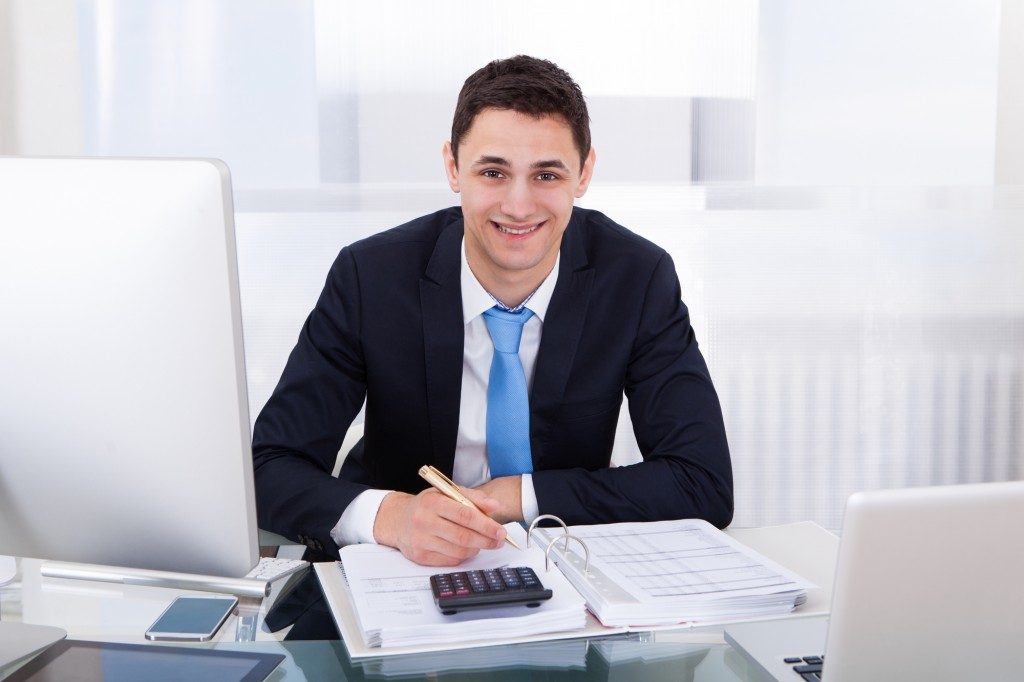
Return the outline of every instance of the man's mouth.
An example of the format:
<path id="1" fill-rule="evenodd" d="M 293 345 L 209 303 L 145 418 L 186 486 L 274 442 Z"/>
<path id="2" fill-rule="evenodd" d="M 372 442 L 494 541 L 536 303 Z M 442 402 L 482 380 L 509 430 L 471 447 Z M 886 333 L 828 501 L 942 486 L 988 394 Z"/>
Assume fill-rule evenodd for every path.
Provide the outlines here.
<path id="1" fill-rule="evenodd" d="M 541 227 L 544 223 L 544 221 L 538 223 L 525 225 L 503 224 L 492 221 L 492 223 L 500 232 L 515 236 L 524 235 L 532 232 Z"/>

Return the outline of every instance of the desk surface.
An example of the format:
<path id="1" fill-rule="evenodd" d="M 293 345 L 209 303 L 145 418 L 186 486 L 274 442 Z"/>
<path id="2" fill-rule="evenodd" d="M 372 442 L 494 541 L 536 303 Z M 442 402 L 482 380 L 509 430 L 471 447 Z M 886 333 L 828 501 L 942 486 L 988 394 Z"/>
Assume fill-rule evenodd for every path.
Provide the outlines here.
<path id="1" fill-rule="evenodd" d="M 267 600 L 241 599 L 238 612 L 226 622 L 213 642 L 191 646 L 283 653 L 287 658 L 270 680 L 332 679 L 355 680 L 396 676 L 406 679 L 430 675 L 432 679 L 445 678 L 514 680 L 524 672 L 586 680 L 757 680 L 755 672 L 723 642 L 721 626 L 608 637 L 482 648 L 450 652 L 350 661 L 342 641 L 279 641 L 283 633 L 264 632 L 261 621 L 283 586 L 279 584 Z M 0 619 L 64 627 L 69 638 L 149 644 L 142 634 L 180 590 L 77 581 L 41 577 L 37 560 L 19 560 L 19 577 L 0 590 Z M 802 613 L 821 612 L 828 608 L 838 539 L 811 522 L 759 529 L 731 529 L 728 533 L 820 586 L 810 592 Z"/>

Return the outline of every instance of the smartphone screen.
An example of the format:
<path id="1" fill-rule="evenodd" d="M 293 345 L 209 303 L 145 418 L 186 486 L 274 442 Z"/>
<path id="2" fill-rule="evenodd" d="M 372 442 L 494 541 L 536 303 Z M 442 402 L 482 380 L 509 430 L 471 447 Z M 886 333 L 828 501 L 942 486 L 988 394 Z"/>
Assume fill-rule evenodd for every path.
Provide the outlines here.
<path id="1" fill-rule="evenodd" d="M 145 634 L 147 638 L 153 640 L 161 640 L 165 639 L 203 641 L 210 639 L 216 632 L 237 604 L 237 599 L 233 597 L 214 597 L 180 596 L 170 605 Z"/>

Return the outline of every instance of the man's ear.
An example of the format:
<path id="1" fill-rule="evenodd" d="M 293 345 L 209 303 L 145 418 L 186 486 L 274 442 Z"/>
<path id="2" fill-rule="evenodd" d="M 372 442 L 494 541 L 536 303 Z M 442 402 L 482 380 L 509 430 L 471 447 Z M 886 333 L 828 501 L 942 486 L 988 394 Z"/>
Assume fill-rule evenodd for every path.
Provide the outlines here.
<path id="1" fill-rule="evenodd" d="M 586 192 L 592 178 L 594 166 L 596 162 L 596 153 L 592 146 L 581 169 L 580 181 L 574 192 L 575 198 L 581 198 Z"/>
<path id="2" fill-rule="evenodd" d="M 452 146 L 450 141 L 446 141 L 443 146 L 442 153 L 445 170 L 448 182 L 453 192 L 460 193 L 459 182 L 459 174 L 455 158 L 453 154 Z"/>

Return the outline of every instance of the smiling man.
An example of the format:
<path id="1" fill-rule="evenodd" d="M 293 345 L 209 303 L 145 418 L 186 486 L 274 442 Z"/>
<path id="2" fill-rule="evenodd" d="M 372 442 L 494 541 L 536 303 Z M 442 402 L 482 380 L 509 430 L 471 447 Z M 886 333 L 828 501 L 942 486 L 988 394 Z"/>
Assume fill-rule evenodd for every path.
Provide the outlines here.
<path id="1" fill-rule="evenodd" d="M 447 180 L 462 203 L 342 248 L 274 393 L 256 423 L 253 443 L 260 525 L 335 557 L 343 544 L 372 541 L 393 546 L 418 563 L 454 566 L 482 549 L 500 546 L 506 533 L 499 523 L 552 513 L 573 524 L 700 517 L 724 528 L 733 511 L 731 466 L 719 402 L 692 330 L 671 257 L 663 250 L 597 212 L 573 207 L 588 189 L 595 166 L 586 105 L 580 89 L 567 73 L 548 61 L 520 56 L 487 64 L 467 79 L 458 98 L 450 141 L 442 149 Z M 609 468 L 618 413 L 625 394 L 643 461 L 628 467 Z M 454 479 L 485 513 L 476 512 L 426 488 L 416 471 L 430 463 Z M 366 399 L 365 436 L 344 461 L 339 478 L 330 476 L 343 436 Z"/>

